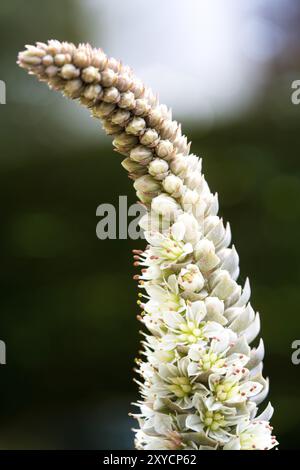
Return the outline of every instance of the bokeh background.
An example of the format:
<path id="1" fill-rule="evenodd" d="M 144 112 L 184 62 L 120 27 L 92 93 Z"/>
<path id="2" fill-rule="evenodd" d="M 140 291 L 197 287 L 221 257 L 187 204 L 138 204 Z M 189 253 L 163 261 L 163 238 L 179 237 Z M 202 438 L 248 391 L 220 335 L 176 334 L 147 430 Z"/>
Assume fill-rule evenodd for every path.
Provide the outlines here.
<path id="1" fill-rule="evenodd" d="M 129 203 L 136 202 L 132 187 L 99 124 L 75 103 L 68 102 L 28 76 L 15 63 L 17 53 L 26 44 L 51 38 L 80 42 L 91 42 L 132 66 L 141 78 L 159 92 L 161 101 L 171 105 L 177 119 L 184 122 L 184 130 L 193 142 L 192 151 L 204 157 L 204 170 L 212 189 L 219 192 L 223 218 L 231 222 L 233 237 L 241 258 L 241 279 L 250 276 L 253 293 L 252 303 L 262 316 L 262 335 L 266 344 L 265 374 L 271 377 L 270 398 L 276 410 L 273 421 L 282 449 L 300 448 L 300 408 L 299 404 L 300 368 L 291 363 L 291 342 L 300 337 L 299 294 L 300 165 L 299 158 L 300 107 L 291 103 L 291 82 L 300 78 L 300 3 L 296 0 L 164 0 L 81 0 L 2 0 L 0 6 L 0 79 L 7 83 L 7 104 L 0 106 L 0 201 L 1 205 L 0 338 L 7 344 L 7 365 L 0 365 L 0 449 L 132 449 L 132 422 L 127 414 L 137 396 L 132 370 L 139 343 L 135 284 L 132 278 L 131 250 L 144 244 L 130 240 L 97 240 L 95 230 L 97 222 L 96 207 L 103 202 L 117 204 L 119 195 L 129 195 Z"/>

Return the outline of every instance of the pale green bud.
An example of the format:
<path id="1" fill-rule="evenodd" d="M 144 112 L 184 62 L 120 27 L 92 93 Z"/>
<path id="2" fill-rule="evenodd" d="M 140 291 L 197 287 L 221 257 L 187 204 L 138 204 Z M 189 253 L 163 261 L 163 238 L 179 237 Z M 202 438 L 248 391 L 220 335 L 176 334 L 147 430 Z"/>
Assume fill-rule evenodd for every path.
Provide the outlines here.
<path id="1" fill-rule="evenodd" d="M 164 179 L 167 175 L 168 173 L 169 167 L 168 163 L 164 160 L 159 158 L 155 158 L 157 159 L 152 160 L 149 165 L 149 174 L 153 176 L 155 178 L 159 180 L 160 180 Z"/>

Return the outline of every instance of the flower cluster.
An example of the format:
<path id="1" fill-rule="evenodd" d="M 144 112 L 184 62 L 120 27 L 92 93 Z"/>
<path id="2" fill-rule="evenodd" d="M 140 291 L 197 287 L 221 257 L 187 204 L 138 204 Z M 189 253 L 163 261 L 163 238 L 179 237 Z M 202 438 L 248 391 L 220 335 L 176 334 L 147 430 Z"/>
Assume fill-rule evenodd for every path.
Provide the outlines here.
<path id="1" fill-rule="evenodd" d="M 18 63 L 51 87 L 80 102 L 91 110 L 93 116 L 100 119 L 107 134 L 112 135 L 114 148 L 125 157 L 122 164 L 134 181 L 134 187 L 138 197 L 148 210 L 140 223 L 148 243 L 145 251 L 134 250 L 135 266 L 141 266 L 141 274 L 136 276 L 141 290 L 139 304 L 143 310 L 139 317 L 149 332 L 144 334 L 143 349 L 143 360 L 137 359 L 137 370 L 141 377 L 140 387 L 142 398 L 137 404 L 140 410 L 136 417 L 140 426 L 136 433 L 136 445 L 137 449 L 266 450 L 273 448 L 277 443 L 269 423 L 273 410 L 270 403 L 261 415 L 257 416 L 258 406 L 268 394 L 268 381 L 262 377 L 263 343 L 252 349 L 249 344 L 257 337 L 260 327 L 259 316 L 249 304 L 250 288 L 248 279 L 243 287 L 238 284 L 239 258 L 234 246 L 230 246 L 231 238 L 230 228 L 218 216 L 218 197 L 211 192 L 202 172 L 201 160 L 190 152 L 190 146 L 178 123 L 172 119 L 171 111 L 159 102 L 153 92 L 134 76 L 130 68 L 85 43 L 76 48 L 73 44 L 51 40 L 47 43 L 37 43 L 19 54 Z"/>

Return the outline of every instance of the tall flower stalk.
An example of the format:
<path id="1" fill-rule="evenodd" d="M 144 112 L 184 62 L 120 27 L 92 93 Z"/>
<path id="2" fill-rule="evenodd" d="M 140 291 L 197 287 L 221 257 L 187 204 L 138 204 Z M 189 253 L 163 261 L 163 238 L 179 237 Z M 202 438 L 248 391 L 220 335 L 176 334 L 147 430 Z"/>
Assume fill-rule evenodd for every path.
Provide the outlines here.
<path id="1" fill-rule="evenodd" d="M 134 76 L 130 68 L 87 44 L 81 44 L 77 47 L 69 43 L 50 40 L 47 44 L 39 42 L 19 54 L 18 64 L 69 98 L 76 99 L 91 110 L 93 116 L 101 120 L 106 133 L 112 136 L 115 149 L 126 158 L 121 163 L 134 181 L 134 187 L 138 197 L 147 210 L 140 223 L 148 243 L 144 251 L 134 250 L 135 266 L 141 266 L 141 273 L 137 276 L 141 290 L 139 304 L 142 310 L 139 318 L 148 330 L 144 333 L 142 359 L 137 359 L 137 372 L 141 375 L 139 410 L 135 442 L 137 449 L 268 450 L 278 445 L 269 422 L 274 410 L 270 404 L 258 417 L 258 405 L 267 397 L 268 381 L 262 377 L 263 343 L 261 339 L 257 348 L 249 347 L 260 331 L 260 317 L 249 304 L 250 288 L 248 279 L 243 287 L 238 284 L 239 257 L 231 241 L 230 227 L 218 217 L 218 194 L 212 194 L 202 172 L 200 158 L 190 153 L 190 145 L 166 106 L 160 104 L 153 92 Z"/>

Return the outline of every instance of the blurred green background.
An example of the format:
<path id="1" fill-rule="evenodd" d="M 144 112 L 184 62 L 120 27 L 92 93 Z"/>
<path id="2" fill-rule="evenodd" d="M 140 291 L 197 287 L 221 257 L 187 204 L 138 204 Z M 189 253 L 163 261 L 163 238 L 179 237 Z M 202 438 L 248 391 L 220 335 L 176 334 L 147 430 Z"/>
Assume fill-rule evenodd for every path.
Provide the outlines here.
<path id="1" fill-rule="evenodd" d="M 83 449 L 127 449 L 133 446 L 131 428 L 134 424 L 127 415 L 131 402 L 137 398 L 137 390 L 132 381 L 134 358 L 139 348 L 136 295 L 131 256 L 131 249 L 144 246 L 142 241 L 122 240 L 97 240 L 95 231 L 97 206 L 104 202 L 117 205 L 119 195 L 128 195 L 130 204 L 136 199 L 129 180 L 120 166 L 120 159 L 112 150 L 109 139 L 104 137 L 99 124 L 88 117 L 88 113 L 35 81 L 15 65 L 17 53 L 26 44 L 54 38 L 76 42 L 97 42 L 98 46 L 109 45 L 111 25 L 114 31 L 120 28 L 120 37 L 114 33 L 110 54 L 137 48 L 136 63 L 129 63 L 133 68 L 142 69 L 138 59 L 143 53 L 156 54 L 157 66 L 162 63 L 157 42 L 153 44 L 153 33 L 165 48 L 177 53 L 158 19 L 159 2 L 153 1 L 152 24 L 135 43 L 122 41 L 123 34 L 132 37 L 133 24 L 128 18 L 145 19 L 146 1 L 113 1 L 108 12 L 107 2 L 58 0 L 44 1 L 2 0 L 0 7 L 0 79 L 5 81 L 7 88 L 7 105 L 0 105 L 1 296 L 0 337 L 7 344 L 7 365 L 0 365 L 0 449 L 78 448 Z M 219 193 L 222 216 L 231 223 L 234 242 L 240 254 L 242 281 L 249 274 L 252 288 L 252 305 L 261 313 L 262 333 L 266 345 L 265 374 L 271 377 L 270 399 L 275 408 L 273 423 L 282 449 L 300 448 L 298 430 L 300 422 L 299 390 L 300 386 L 300 368 L 291 363 L 291 342 L 300 337 L 299 294 L 300 165 L 299 160 L 300 107 L 291 104 L 291 82 L 300 78 L 300 6 L 298 1 L 267 1 L 243 2 L 258 8 L 254 11 L 243 10 L 238 20 L 243 21 L 251 15 L 268 26 L 263 35 L 261 29 L 254 28 L 255 54 L 249 59 L 244 90 L 254 89 L 246 104 L 230 109 L 230 99 L 218 117 L 218 95 L 212 103 L 209 115 L 204 113 L 200 95 L 197 102 L 200 116 L 190 116 L 180 101 L 171 102 L 176 118 L 183 119 L 185 132 L 193 142 L 192 151 L 204 158 L 204 170 L 212 189 Z M 168 1 L 170 17 L 177 21 L 187 8 L 193 15 L 194 1 Z M 218 65 L 221 58 L 209 56 L 209 42 L 196 43 L 187 35 L 187 56 L 191 56 L 189 46 L 200 53 L 205 49 L 209 60 Z M 223 41 L 218 22 L 211 18 L 208 28 L 216 43 Z M 224 99 L 236 92 L 235 85 L 225 86 L 221 74 L 217 79 Z M 224 22 L 228 21 L 230 10 L 236 17 L 241 2 L 229 1 Z M 198 28 L 196 23 L 181 25 L 181 33 Z M 244 24 L 231 34 L 238 45 Z M 199 2 L 198 15 L 205 14 L 209 2 Z M 186 83 L 182 78 L 175 86 L 184 93 Z M 242 92 L 233 96 L 236 104 L 244 98 Z M 221 8 L 222 2 L 212 1 L 214 8 Z M 243 50 L 246 56 L 249 40 Z"/>

